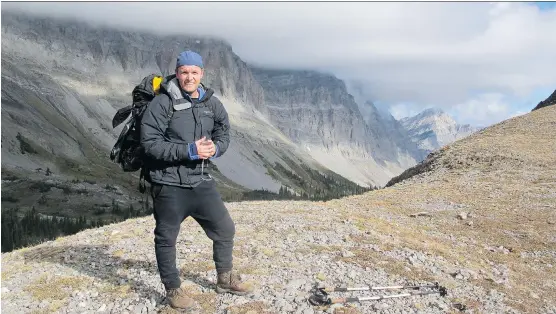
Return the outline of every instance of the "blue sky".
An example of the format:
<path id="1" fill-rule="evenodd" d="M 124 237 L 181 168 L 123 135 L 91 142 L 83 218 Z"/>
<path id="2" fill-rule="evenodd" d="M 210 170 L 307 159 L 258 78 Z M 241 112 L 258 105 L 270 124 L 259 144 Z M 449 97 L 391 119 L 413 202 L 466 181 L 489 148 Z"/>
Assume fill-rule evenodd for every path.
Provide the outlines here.
<path id="1" fill-rule="evenodd" d="M 542 10 L 548 10 L 556 8 L 556 2 L 531 2 L 530 4 L 537 6 Z"/>
<path id="2" fill-rule="evenodd" d="M 37 13 L 67 17 L 116 27 L 123 26 L 158 32 L 163 35 L 188 32 L 200 36 L 214 36 L 225 39 L 241 59 L 251 64 L 268 67 L 319 71 L 329 73 L 347 82 L 356 82 L 363 87 L 363 97 L 377 104 L 384 110 L 388 110 L 397 118 L 415 114 L 432 106 L 453 115 L 457 122 L 481 126 L 486 126 L 529 111 L 553 92 L 556 87 L 556 2 L 282 2 L 167 2 L 162 6 L 153 2 L 50 2 L 46 3 L 4 2 L 1 8 L 17 7 Z M 182 17 L 187 12 L 210 12 L 210 19 L 204 14 L 187 15 L 187 21 Z M 152 16 L 165 16 L 165 23 L 152 23 Z"/>

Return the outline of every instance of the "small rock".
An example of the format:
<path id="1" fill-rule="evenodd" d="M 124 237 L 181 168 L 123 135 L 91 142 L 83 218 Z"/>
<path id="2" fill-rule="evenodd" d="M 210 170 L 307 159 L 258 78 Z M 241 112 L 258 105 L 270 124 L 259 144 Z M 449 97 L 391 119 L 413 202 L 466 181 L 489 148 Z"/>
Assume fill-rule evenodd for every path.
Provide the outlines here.
<path id="1" fill-rule="evenodd" d="M 288 312 L 288 313 L 293 311 L 294 309 L 293 305 L 291 303 L 287 303 L 282 309 L 282 311 L 287 312 Z"/>
<path id="2" fill-rule="evenodd" d="M 293 289 L 297 289 L 298 288 L 306 283 L 306 280 L 302 279 L 296 279 L 298 280 L 293 280 L 288 283 L 287 286 L 293 288 Z"/>
<path id="3" fill-rule="evenodd" d="M 138 304 L 134 306 L 133 311 L 136 314 L 141 314 L 146 306 L 143 304 Z"/>
<path id="4" fill-rule="evenodd" d="M 457 217 L 462 220 L 464 220 L 468 218 L 468 214 L 464 212 L 463 212 L 459 214 L 458 215 Z"/>
<path id="5" fill-rule="evenodd" d="M 346 250 L 345 249 L 342 253 L 342 256 L 346 258 L 353 257 L 356 255 L 350 251 Z"/>
<path id="6" fill-rule="evenodd" d="M 538 295 L 535 293 L 531 292 L 530 295 L 530 297 L 536 299 L 540 299 L 539 295 Z"/>
<path id="7" fill-rule="evenodd" d="M 384 303 L 377 303 L 373 305 L 373 309 L 376 311 L 379 311 L 384 310 L 388 308 L 388 304 Z"/>
<path id="8" fill-rule="evenodd" d="M 251 296 L 252 299 L 261 299 L 262 297 L 261 292 L 258 290 L 257 290 L 253 292 Z"/>
<path id="9" fill-rule="evenodd" d="M 327 278 L 326 277 L 323 273 L 318 273 L 316 277 L 318 280 L 323 281 Z"/>
<path id="10" fill-rule="evenodd" d="M 470 221 L 466 223 L 468 226 L 472 226 L 473 225 L 473 221 Z"/>
<path id="11" fill-rule="evenodd" d="M 313 314 L 314 312 L 315 311 L 311 308 L 309 308 L 305 309 L 302 313 L 303 314 Z"/>
<path id="12" fill-rule="evenodd" d="M 286 300 L 280 299 L 275 302 L 275 307 L 278 308 L 282 308 L 286 306 L 287 304 Z"/>
<path id="13" fill-rule="evenodd" d="M 336 309 L 342 308 L 344 306 L 341 304 L 335 303 L 337 304 L 333 304 L 327 309 L 326 313 L 333 314 L 335 313 Z"/>
<path id="14" fill-rule="evenodd" d="M 50 303 L 46 300 L 44 300 L 39 304 L 39 308 L 43 308 L 47 307 Z"/>

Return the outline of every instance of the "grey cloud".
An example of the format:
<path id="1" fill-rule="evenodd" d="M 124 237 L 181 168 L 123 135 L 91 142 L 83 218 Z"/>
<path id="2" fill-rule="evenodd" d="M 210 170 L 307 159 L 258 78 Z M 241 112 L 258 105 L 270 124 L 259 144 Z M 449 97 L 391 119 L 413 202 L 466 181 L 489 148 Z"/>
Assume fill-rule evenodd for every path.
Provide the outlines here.
<path id="1" fill-rule="evenodd" d="M 217 36 L 232 44 L 234 51 L 244 60 L 254 64 L 278 67 L 320 70 L 333 73 L 346 80 L 357 79 L 364 83 L 369 97 L 388 104 L 412 102 L 419 108 L 434 106 L 449 109 L 481 97 L 475 93 L 500 93 L 510 95 L 527 93 L 536 88 L 556 85 L 556 37 L 552 34 L 556 28 L 556 10 L 541 12 L 532 5 L 520 3 L 433 3 L 313 2 L 257 2 L 195 2 L 156 2 L 12 3 L 2 3 L 3 9 L 16 8 L 58 16 L 72 17 L 103 24 L 140 28 L 164 34 L 184 33 Z"/>

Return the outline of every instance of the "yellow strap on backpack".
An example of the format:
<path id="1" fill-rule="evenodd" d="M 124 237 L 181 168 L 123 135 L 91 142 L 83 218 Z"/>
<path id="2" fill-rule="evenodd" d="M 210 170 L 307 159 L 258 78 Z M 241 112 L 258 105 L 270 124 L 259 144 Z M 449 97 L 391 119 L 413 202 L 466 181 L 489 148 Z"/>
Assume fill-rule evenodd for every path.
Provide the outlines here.
<path id="1" fill-rule="evenodd" d="M 153 91 L 156 93 L 154 94 L 158 94 L 163 77 L 161 76 L 155 76 L 152 81 L 153 89 Z"/>

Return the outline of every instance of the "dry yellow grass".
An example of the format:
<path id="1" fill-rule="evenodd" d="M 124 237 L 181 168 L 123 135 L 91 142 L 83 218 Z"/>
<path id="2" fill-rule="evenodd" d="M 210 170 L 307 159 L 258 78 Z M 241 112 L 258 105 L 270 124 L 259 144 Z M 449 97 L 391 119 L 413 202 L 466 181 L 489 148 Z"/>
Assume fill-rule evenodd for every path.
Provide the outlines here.
<path id="1" fill-rule="evenodd" d="M 85 288 L 93 279 L 86 277 L 69 276 L 57 277 L 50 276 L 45 273 L 32 283 L 32 284 L 25 286 L 23 290 L 29 292 L 33 298 L 39 301 L 48 300 L 60 300 L 62 301 L 69 297 L 73 291 Z"/>
<path id="2" fill-rule="evenodd" d="M 234 314 L 268 314 L 275 313 L 275 312 L 270 310 L 268 305 L 263 302 L 259 301 L 253 301 L 255 302 L 250 302 L 239 305 L 231 306 L 227 308 L 227 313 Z"/>

